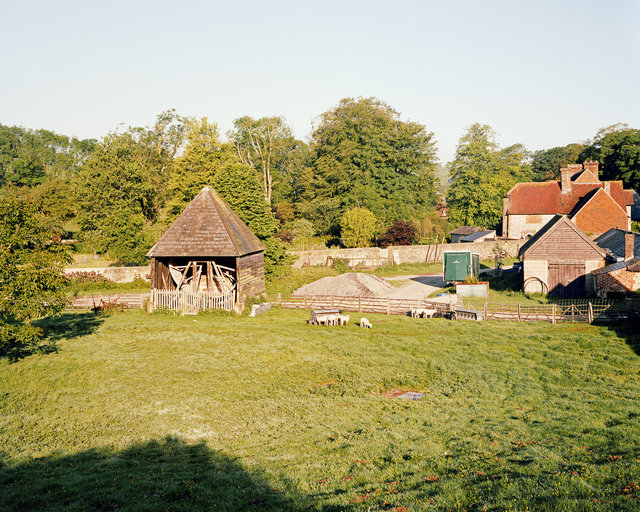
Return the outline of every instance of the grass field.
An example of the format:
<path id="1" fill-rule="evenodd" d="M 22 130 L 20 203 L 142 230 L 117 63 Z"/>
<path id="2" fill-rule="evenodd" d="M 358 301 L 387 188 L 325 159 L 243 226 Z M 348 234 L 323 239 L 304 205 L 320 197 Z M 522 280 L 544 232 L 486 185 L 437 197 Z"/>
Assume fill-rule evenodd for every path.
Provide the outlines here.
<path id="1" fill-rule="evenodd" d="M 29 356 L 15 363 L 0 362 L 0 510 L 321 510 L 326 512 L 344 510 L 543 510 L 566 511 L 633 510 L 640 509 L 640 335 L 630 329 L 569 325 L 457 322 L 368 315 L 375 327 L 365 331 L 356 326 L 325 328 L 306 325 L 307 312 L 277 309 L 256 318 L 212 314 L 186 317 L 135 312 L 104 317 L 72 312 L 41 322 L 60 349 L 56 353 Z M 380 394 L 394 388 L 425 392 L 421 400 L 389 399 Z"/>

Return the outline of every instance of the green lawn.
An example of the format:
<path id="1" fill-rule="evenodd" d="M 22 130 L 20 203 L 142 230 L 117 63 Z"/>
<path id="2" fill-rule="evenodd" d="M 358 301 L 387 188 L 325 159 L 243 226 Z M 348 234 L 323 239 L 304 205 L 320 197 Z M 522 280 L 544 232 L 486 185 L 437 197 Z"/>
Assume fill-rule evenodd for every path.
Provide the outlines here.
<path id="1" fill-rule="evenodd" d="M 566 511 L 639 510 L 640 502 L 640 336 L 622 328 L 574 325 L 457 322 L 368 314 L 375 327 L 365 331 L 356 326 L 326 328 L 307 325 L 308 312 L 278 309 L 256 318 L 213 314 L 187 317 L 133 312 L 103 318 L 71 311 L 59 319 L 42 322 L 60 349 L 56 353 L 29 356 L 17 362 L 0 361 L 0 510 L 305 510 L 337 511 L 342 510 L 545 510 Z M 385 398 L 381 393 L 394 388 L 425 392 L 424 398 L 415 401 Z"/>

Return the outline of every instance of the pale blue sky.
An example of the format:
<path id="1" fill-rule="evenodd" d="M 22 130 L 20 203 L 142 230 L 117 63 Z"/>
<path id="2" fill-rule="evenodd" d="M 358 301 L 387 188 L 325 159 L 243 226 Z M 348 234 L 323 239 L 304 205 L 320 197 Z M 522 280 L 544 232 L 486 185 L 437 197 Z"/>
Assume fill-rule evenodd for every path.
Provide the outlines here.
<path id="1" fill-rule="evenodd" d="M 0 1 L 0 42 L 3 52 L 0 85 L 0 124 L 49 129 L 78 137 L 101 137 L 123 125 L 150 126 L 159 112 L 174 107 L 180 114 L 210 118 L 224 134 L 237 116 L 283 115 L 298 137 L 308 139 L 318 115 L 346 96 L 376 96 L 400 112 L 403 119 L 421 122 L 434 132 L 442 162 L 451 160 L 458 140 L 473 121 L 489 124 L 498 132 L 498 142 L 504 146 L 518 142 L 533 150 L 586 140 L 602 127 L 621 121 L 640 129 L 640 0 L 584 1 L 316 1 L 173 2 L 161 1 Z"/>

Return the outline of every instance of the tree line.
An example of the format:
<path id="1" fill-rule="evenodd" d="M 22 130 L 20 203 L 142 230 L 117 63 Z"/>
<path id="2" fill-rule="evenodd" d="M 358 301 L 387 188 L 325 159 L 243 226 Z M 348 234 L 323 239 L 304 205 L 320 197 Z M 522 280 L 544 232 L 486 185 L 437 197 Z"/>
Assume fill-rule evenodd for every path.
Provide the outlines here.
<path id="1" fill-rule="evenodd" d="M 558 179 L 561 166 L 589 159 L 599 160 L 604 179 L 622 179 L 627 187 L 640 188 L 640 130 L 617 124 L 599 131 L 591 141 L 531 152 L 520 144 L 500 148 L 491 126 L 473 123 L 459 141 L 453 161 L 448 164 L 449 178 L 440 183 L 437 175 L 436 136 L 420 123 L 404 120 L 391 106 L 375 98 L 346 98 L 320 115 L 308 141 L 297 140 L 283 117 L 240 117 L 224 138 L 216 124 L 205 118 L 185 117 L 171 109 L 158 115 L 152 126 L 127 128 L 111 132 L 99 140 L 73 138 L 47 131 L 0 125 L 0 198 L 20 197 L 33 203 L 40 214 L 56 227 L 59 236 L 76 239 L 79 251 L 105 254 L 121 264 L 144 264 L 147 250 L 204 185 L 212 185 L 267 246 L 267 275 L 276 274 L 286 261 L 286 245 L 297 238 L 323 237 L 330 244 L 352 245 L 426 243 L 460 225 L 477 225 L 489 228 L 500 227 L 503 197 L 516 182 Z M 445 193 L 451 222 L 440 220 L 434 209 Z"/>

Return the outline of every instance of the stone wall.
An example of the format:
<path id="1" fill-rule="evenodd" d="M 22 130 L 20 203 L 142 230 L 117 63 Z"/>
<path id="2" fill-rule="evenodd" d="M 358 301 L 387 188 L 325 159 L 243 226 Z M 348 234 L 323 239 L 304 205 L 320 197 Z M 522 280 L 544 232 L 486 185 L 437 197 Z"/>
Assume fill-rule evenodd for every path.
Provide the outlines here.
<path id="1" fill-rule="evenodd" d="M 640 289 L 640 272 L 630 272 L 625 267 L 611 272 L 595 275 L 596 281 L 596 287 L 599 294 L 606 296 L 606 292 L 626 292 Z"/>
<path id="2" fill-rule="evenodd" d="M 336 259 L 347 261 L 348 266 L 378 266 L 386 264 L 442 262 L 442 252 L 456 250 L 477 252 L 483 260 L 494 258 L 492 252 L 496 244 L 495 240 L 488 242 L 429 245 L 393 246 L 385 249 L 373 247 L 368 248 L 334 249 L 303 251 L 290 251 L 298 258 L 293 265 L 295 267 L 329 265 Z M 526 240 L 505 240 L 498 242 L 501 248 L 506 251 L 508 256 L 516 257 L 519 249 Z"/>
<path id="3" fill-rule="evenodd" d="M 125 283 L 132 282 L 137 278 L 149 281 L 151 270 L 151 266 L 142 266 L 138 267 L 111 267 L 89 268 L 69 268 L 65 269 L 65 275 L 72 278 L 74 274 L 79 275 L 86 273 L 96 273 L 103 276 L 108 280 L 118 283 Z"/>
<path id="4" fill-rule="evenodd" d="M 538 231 L 552 219 L 555 215 L 514 215 L 512 214 L 507 216 L 508 220 L 507 234 L 509 238 L 516 239 L 529 235 L 534 235 Z"/>

